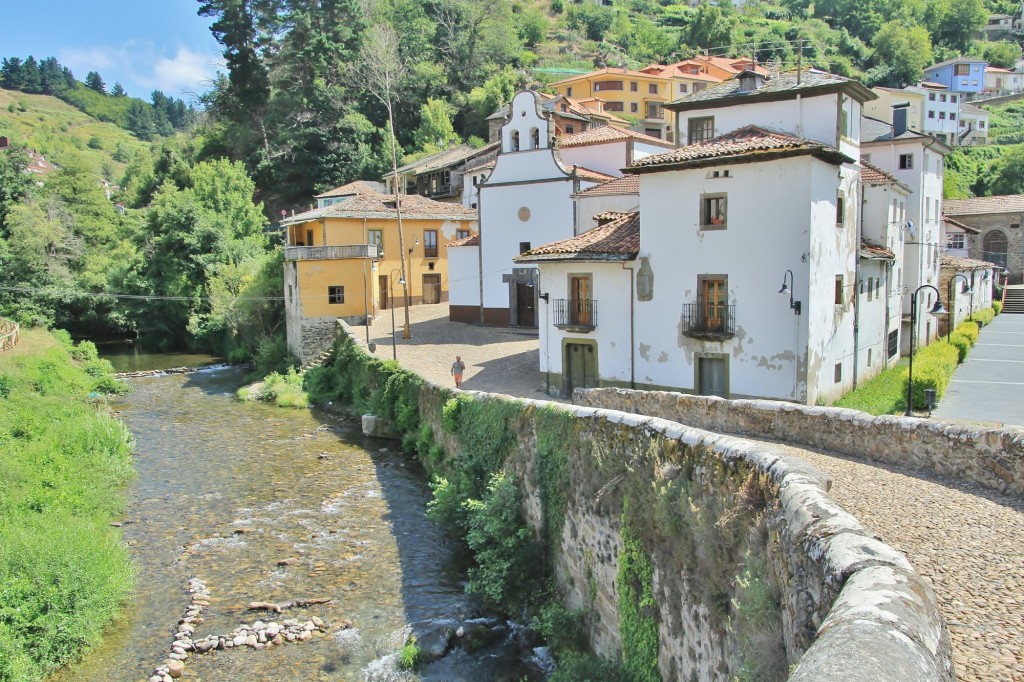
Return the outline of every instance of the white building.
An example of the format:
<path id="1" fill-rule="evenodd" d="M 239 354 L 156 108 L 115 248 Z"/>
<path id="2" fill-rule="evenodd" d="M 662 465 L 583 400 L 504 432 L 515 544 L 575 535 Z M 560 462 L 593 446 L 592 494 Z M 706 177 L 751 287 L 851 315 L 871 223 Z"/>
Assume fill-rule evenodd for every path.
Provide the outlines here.
<path id="1" fill-rule="evenodd" d="M 960 145 L 987 144 L 989 135 L 989 114 L 986 110 L 968 103 L 963 103 L 960 110 L 959 133 L 957 143 Z"/>
<path id="2" fill-rule="evenodd" d="M 987 66 L 985 73 L 985 89 L 986 93 L 998 96 L 1018 93 L 1024 90 L 1024 73 L 1019 68 L 1015 70 L 1011 70 L 998 67 Z"/>
<path id="3" fill-rule="evenodd" d="M 861 142 L 862 158 L 893 175 L 910 189 L 911 195 L 907 205 L 904 241 L 905 248 L 903 265 L 897 264 L 897 281 L 907 288 L 907 294 L 916 291 L 924 284 L 938 287 L 939 261 L 942 245 L 942 211 L 944 156 L 952 150 L 935 138 L 906 129 L 904 116 L 897 106 L 894 110 L 894 126 L 865 116 L 861 125 Z M 918 305 L 915 345 L 922 346 L 936 337 L 938 328 L 935 319 L 926 313 L 937 299 L 933 291 L 922 290 Z M 903 301 L 904 322 L 909 326 L 911 298 L 908 294 Z M 902 349 L 907 349 L 909 336 L 903 333 Z"/>
<path id="4" fill-rule="evenodd" d="M 618 214 L 639 211 L 639 179 L 637 175 L 628 174 L 582 191 L 574 195 L 575 204 L 575 234 L 579 235 L 604 223 Z"/>
<path id="5" fill-rule="evenodd" d="M 947 86 L 937 83 L 924 82 L 917 86 L 906 90 L 920 92 L 924 97 L 924 104 L 922 114 L 921 131 L 951 145 L 957 145 L 957 135 L 959 131 L 959 118 L 962 96 L 955 92 L 949 92 Z M 908 120 L 908 128 L 913 129 Z"/>
<path id="6" fill-rule="evenodd" d="M 980 234 L 980 230 L 947 216 L 943 216 L 942 225 L 941 243 L 943 243 L 942 255 L 946 255 L 958 258 L 969 258 L 969 236 Z"/>
<path id="7" fill-rule="evenodd" d="M 534 250 L 516 259 L 520 264 L 535 264 L 541 269 L 540 288 L 548 301 L 541 332 L 541 370 L 552 390 L 563 393 L 577 386 L 608 385 L 668 389 L 730 397 L 770 397 L 809 403 L 836 398 L 853 385 L 856 279 L 860 254 L 859 166 L 860 106 L 874 95 L 855 81 L 814 71 L 767 80 L 752 72 L 669 105 L 677 111 L 677 136 L 687 147 L 637 160 L 627 170 L 640 176 L 639 244 L 634 255 L 627 247 L 633 213 L 571 239 Z M 777 293 L 780 279 L 791 297 Z"/>
<path id="8" fill-rule="evenodd" d="M 538 270 L 514 266 L 513 258 L 538 245 L 573 236 L 595 224 L 587 221 L 596 213 L 612 210 L 636 209 L 636 184 L 633 180 L 632 198 L 625 197 L 621 188 L 610 187 L 601 200 L 592 195 L 583 199 L 584 211 L 596 208 L 585 220 L 578 212 L 573 196 L 622 175 L 621 169 L 642 158 L 674 148 L 674 144 L 636 132 L 608 126 L 592 127 L 581 133 L 558 136 L 554 120 L 560 111 L 543 106 L 545 98 L 533 92 L 521 92 L 511 101 L 505 125 L 500 130 L 500 150 L 494 163 L 468 168 L 463 175 L 476 183 L 464 187 L 463 195 L 479 208 L 481 229 L 479 242 L 449 244 L 451 269 L 450 320 L 483 323 L 490 325 L 536 327 Z"/>
<path id="9" fill-rule="evenodd" d="M 909 187 L 891 174 L 863 160 L 861 174 L 863 212 L 856 312 L 857 322 L 855 333 L 857 384 L 861 377 L 870 376 L 899 359 L 903 291 L 899 266 L 903 262 L 906 213 L 911 194 Z"/>

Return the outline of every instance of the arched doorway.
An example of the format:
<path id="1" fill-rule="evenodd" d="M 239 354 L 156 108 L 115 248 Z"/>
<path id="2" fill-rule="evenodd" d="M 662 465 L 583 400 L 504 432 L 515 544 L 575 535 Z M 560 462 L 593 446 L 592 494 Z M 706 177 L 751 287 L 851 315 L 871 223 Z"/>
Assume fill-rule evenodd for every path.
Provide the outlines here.
<path id="1" fill-rule="evenodd" d="M 995 263 L 1006 269 L 1008 244 L 1006 233 L 999 229 L 995 229 L 986 233 L 983 238 L 983 247 L 982 260 L 989 262 Z"/>

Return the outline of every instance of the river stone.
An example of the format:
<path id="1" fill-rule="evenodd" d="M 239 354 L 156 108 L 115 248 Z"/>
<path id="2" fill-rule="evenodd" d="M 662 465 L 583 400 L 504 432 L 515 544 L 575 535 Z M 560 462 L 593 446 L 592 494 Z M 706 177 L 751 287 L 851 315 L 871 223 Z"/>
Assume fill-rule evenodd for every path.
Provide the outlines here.
<path id="1" fill-rule="evenodd" d="M 168 658 L 174 660 L 180 661 L 184 661 L 187 656 L 183 653 L 178 653 L 173 651 L 168 654 Z"/>
<path id="2" fill-rule="evenodd" d="M 422 653 L 431 660 L 436 660 L 444 657 L 448 651 L 453 633 L 450 627 L 444 626 L 440 626 L 425 631 L 416 635 L 416 643 Z"/>
<path id="3" fill-rule="evenodd" d="M 312 638 L 312 632 L 304 630 L 297 635 L 297 638 L 301 641 L 306 641 Z"/>
<path id="4" fill-rule="evenodd" d="M 246 642 L 246 638 L 242 635 L 238 635 L 233 638 L 233 645 L 237 647 L 240 646 L 244 646 Z"/>
<path id="5" fill-rule="evenodd" d="M 267 636 L 266 631 L 262 630 L 261 629 L 258 633 L 257 638 L 259 643 L 266 643 L 267 641 Z"/>
<path id="6" fill-rule="evenodd" d="M 258 620 L 253 623 L 252 628 L 254 630 L 260 630 L 265 628 L 266 627 L 263 621 L 262 620 Z"/>
<path id="7" fill-rule="evenodd" d="M 316 629 L 316 627 L 315 623 L 311 620 L 303 624 L 302 629 L 309 632 L 315 629 Z"/>
<path id="8" fill-rule="evenodd" d="M 275 646 L 279 646 L 283 644 L 284 640 L 284 639 L 281 634 L 278 634 L 273 637 L 271 641 Z"/>
<path id="9" fill-rule="evenodd" d="M 299 621 L 295 619 L 288 619 L 283 621 L 283 625 L 286 627 L 294 627 L 299 625 Z"/>
<path id="10" fill-rule="evenodd" d="M 281 630 L 281 626 L 274 622 L 272 622 L 267 626 L 266 633 L 268 637 L 273 638 L 279 634 Z"/>
<path id="11" fill-rule="evenodd" d="M 148 682 L 162 682 L 162 676 L 158 675 L 154 675 L 149 678 L 148 677 Z"/>
<path id="12" fill-rule="evenodd" d="M 178 660 L 170 659 L 164 663 L 167 667 L 167 674 L 174 679 L 180 678 L 184 671 L 184 663 Z"/>
<path id="13" fill-rule="evenodd" d="M 251 634 L 245 637 L 244 643 L 246 646 L 253 647 L 258 643 L 258 639 L 256 635 Z"/>
<path id="14" fill-rule="evenodd" d="M 320 618 L 316 616 L 311 617 L 311 622 L 318 628 L 323 628 L 324 626 L 324 621 Z"/>
<path id="15" fill-rule="evenodd" d="M 389 422 L 382 418 L 371 414 L 362 415 L 361 422 L 363 435 L 368 437 L 391 438 L 395 436 L 394 430 Z"/>

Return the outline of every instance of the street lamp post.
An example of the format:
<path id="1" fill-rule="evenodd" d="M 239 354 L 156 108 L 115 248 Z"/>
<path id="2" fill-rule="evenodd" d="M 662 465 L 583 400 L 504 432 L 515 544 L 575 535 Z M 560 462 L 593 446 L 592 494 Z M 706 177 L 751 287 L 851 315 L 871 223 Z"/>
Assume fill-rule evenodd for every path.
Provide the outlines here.
<path id="1" fill-rule="evenodd" d="M 962 273 L 956 273 L 947 281 L 947 300 L 950 301 L 950 308 L 947 326 L 947 342 L 950 342 L 952 328 L 956 320 L 955 288 L 953 284 L 957 277 L 963 279 L 965 286 L 961 293 L 973 294 L 969 281 Z"/>
<path id="2" fill-rule="evenodd" d="M 940 291 L 935 287 L 928 284 L 923 284 L 912 293 L 911 298 L 910 341 L 909 369 L 908 374 L 907 397 L 907 404 L 905 416 L 913 416 L 912 410 L 913 388 L 913 380 L 912 376 L 913 370 L 913 361 L 916 331 L 916 324 L 917 298 L 919 293 L 924 289 L 930 289 L 935 292 L 937 300 L 929 313 L 935 316 L 940 316 L 946 313 L 942 305 Z"/>
<path id="3" fill-rule="evenodd" d="M 362 270 L 363 279 L 364 299 L 364 323 L 367 347 L 370 345 L 369 324 L 369 309 L 367 283 L 367 277 L 365 263 L 365 259 Z M 370 259 L 371 267 L 371 273 L 376 271 L 376 261 Z"/>
<path id="4" fill-rule="evenodd" d="M 397 360 L 396 337 L 396 328 L 394 308 L 394 277 L 395 273 L 399 273 L 399 278 L 398 283 L 404 285 L 406 280 L 401 275 L 401 271 L 398 267 L 391 271 L 389 278 L 391 304 L 392 334 L 393 360 Z"/>

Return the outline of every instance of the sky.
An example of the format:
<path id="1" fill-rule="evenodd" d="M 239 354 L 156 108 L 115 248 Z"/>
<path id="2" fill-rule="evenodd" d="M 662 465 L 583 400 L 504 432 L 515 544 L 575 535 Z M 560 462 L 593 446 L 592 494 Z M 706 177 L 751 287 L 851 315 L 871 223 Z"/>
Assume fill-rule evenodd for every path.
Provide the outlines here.
<path id="1" fill-rule="evenodd" d="M 2 0 L 4 29 L 0 37 L 0 57 L 56 57 L 62 65 L 70 68 L 82 82 L 89 71 L 98 71 L 109 88 L 119 81 L 130 95 L 148 99 L 153 89 L 190 101 L 209 89 L 211 79 L 223 66 L 220 47 L 209 31 L 211 20 L 197 15 L 198 0 L 24 0 L 17 2 Z"/>

